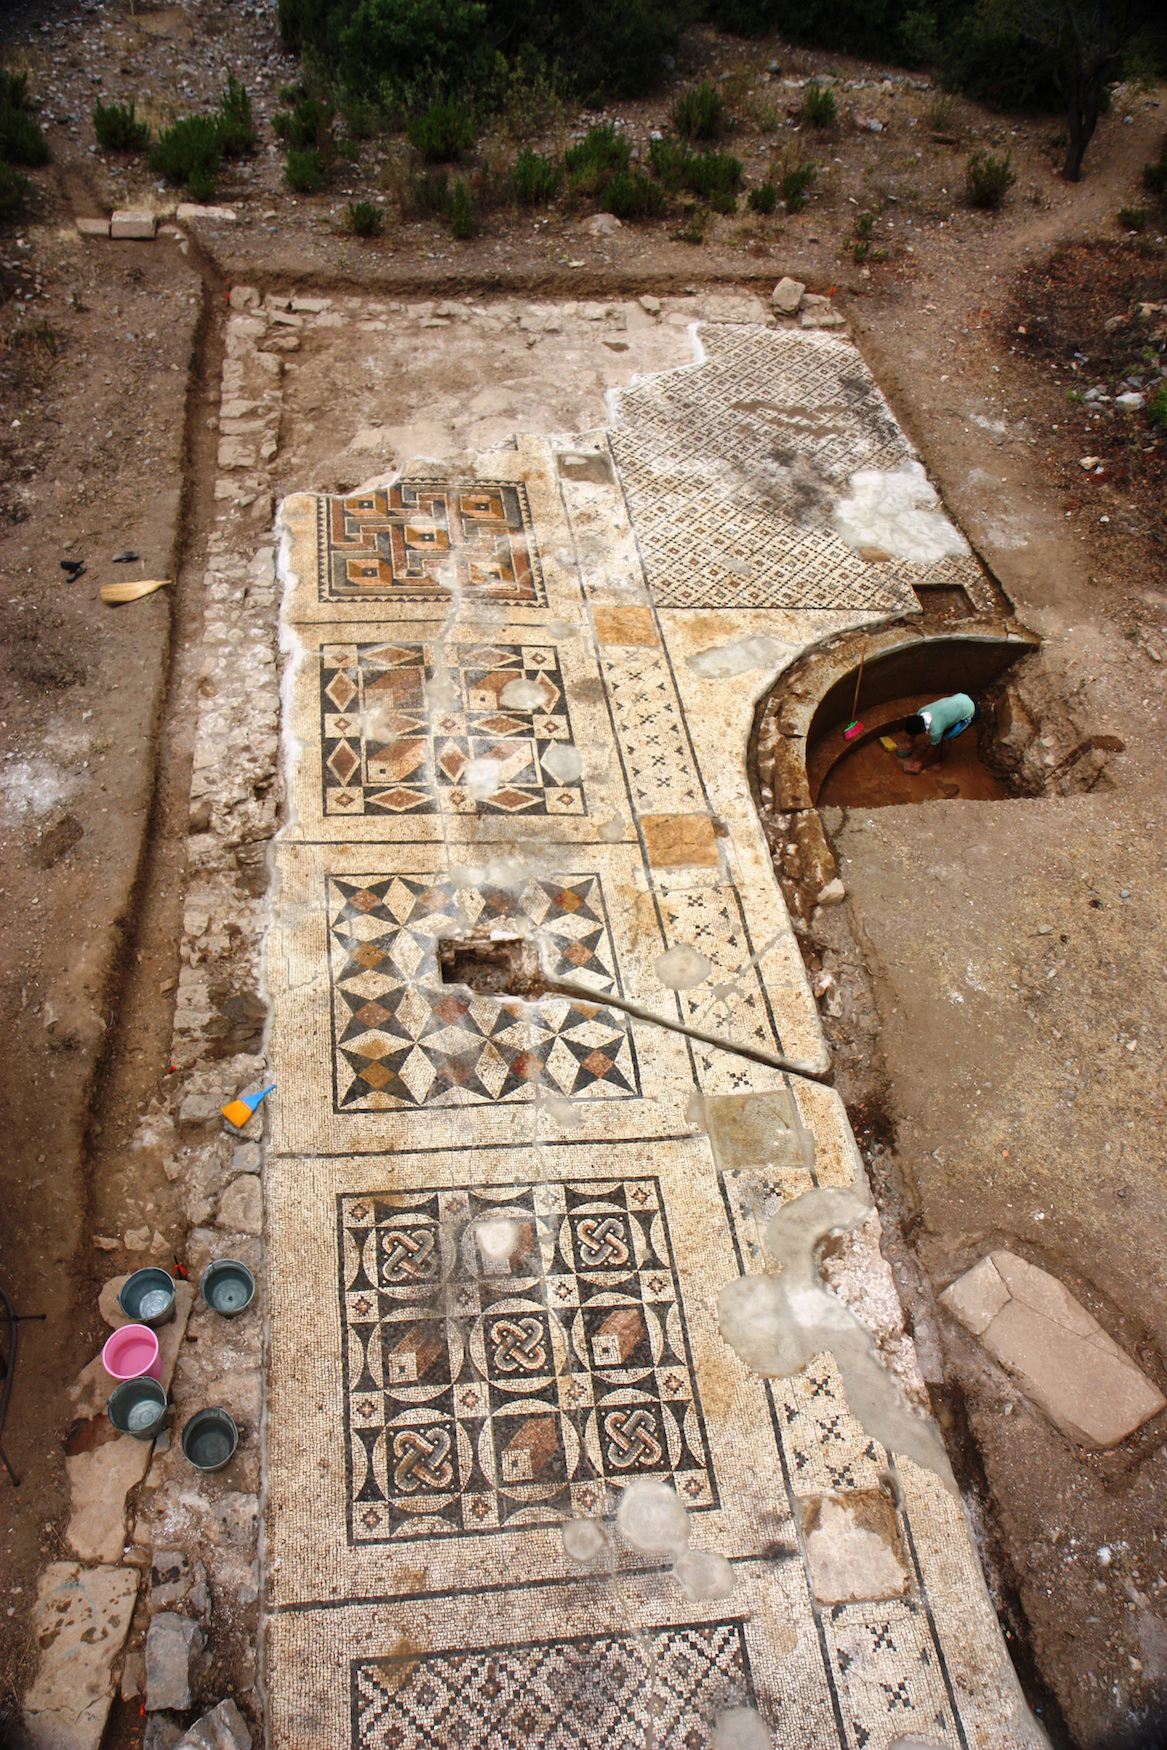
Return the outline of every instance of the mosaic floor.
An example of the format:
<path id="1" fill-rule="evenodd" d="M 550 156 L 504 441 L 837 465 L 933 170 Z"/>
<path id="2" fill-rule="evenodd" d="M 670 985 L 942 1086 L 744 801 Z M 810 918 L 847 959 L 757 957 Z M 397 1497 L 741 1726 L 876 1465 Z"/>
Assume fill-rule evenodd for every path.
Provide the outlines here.
<path id="1" fill-rule="evenodd" d="M 727 1708 L 756 1708 L 778 1745 L 886 1750 L 904 1738 L 951 1750 L 1014 1750 L 1043 1742 L 1022 1704 L 958 1501 L 944 1479 L 876 1443 L 852 1415 L 829 1347 L 795 1378 L 766 1381 L 744 1367 L 718 1331 L 717 1293 L 737 1277 L 773 1269 L 764 1238 L 770 1215 L 809 1189 L 853 1184 L 861 1166 L 840 1103 L 831 1091 L 621 1013 L 614 998 L 738 1043 L 824 1065 L 818 1018 L 750 800 L 744 761 L 755 701 L 775 669 L 707 659 L 761 635 L 792 657 L 809 642 L 911 607 L 928 569 L 860 558 L 805 501 L 804 471 L 842 492 L 855 469 L 901 466 L 912 454 L 852 346 L 834 338 L 728 327 L 703 331 L 703 362 L 636 385 L 619 399 L 611 431 L 513 444 L 481 458 L 473 477 L 439 478 L 432 462 L 344 499 L 290 498 L 281 509 L 290 821 L 278 846 L 266 967 L 276 1083 L 266 1175 L 271 1286 L 266 1649 L 271 1743 L 283 1750 L 649 1746 L 703 1750 Z M 644 1477 L 670 1483 L 691 1513 L 691 1543 L 734 1564 L 729 1596 L 690 1599 L 662 1557 L 638 1554 L 613 1524 L 623 1488 Z M 538 946 L 546 972 L 588 992 L 529 1003 L 444 981 L 437 944 L 453 933 L 521 936 Z M 816 1557 L 815 1529 L 840 1502 L 858 1523 L 880 1523 L 882 1562 L 845 1580 Z M 592 1518 L 602 1533 L 588 1562 L 568 1557 L 561 1526 Z M 885 1322 L 895 1295 L 874 1241 L 864 1268 Z M 900 1326 L 882 1332 L 911 1394 L 923 1391 Z"/>

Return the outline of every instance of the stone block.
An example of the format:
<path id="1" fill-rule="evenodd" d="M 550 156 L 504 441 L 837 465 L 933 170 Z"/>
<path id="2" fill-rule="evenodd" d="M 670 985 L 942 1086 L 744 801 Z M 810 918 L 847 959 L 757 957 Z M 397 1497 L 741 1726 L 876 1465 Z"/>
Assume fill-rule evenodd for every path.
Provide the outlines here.
<path id="1" fill-rule="evenodd" d="M 199 1720 L 179 1741 L 176 1750 L 251 1750 L 252 1736 L 242 1715 L 233 1700 L 227 1698 Z"/>
<path id="2" fill-rule="evenodd" d="M 152 212 L 142 209 L 123 209 L 113 212 L 110 223 L 110 236 L 115 240 L 153 240 L 156 232 L 156 219 Z"/>
<path id="3" fill-rule="evenodd" d="M 151 1621 L 146 1640 L 146 1710 L 151 1712 L 163 1709 L 184 1710 L 192 1705 L 191 1666 L 204 1644 L 205 1638 L 198 1622 L 171 1612 L 159 1612 Z"/>
<path id="4" fill-rule="evenodd" d="M 720 853 L 712 821 L 707 815 L 643 815 L 641 821 L 648 861 L 652 868 L 696 866 L 716 867 L 720 862 Z"/>
<path id="5" fill-rule="evenodd" d="M 261 1180 L 255 1174 L 243 1174 L 230 1184 L 220 1197 L 217 1225 L 226 1232 L 260 1234 L 263 1226 L 263 1206 Z"/>
<path id="6" fill-rule="evenodd" d="M 986 1257 L 947 1289 L 941 1302 L 981 1342 L 989 1354 L 1012 1375 L 1031 1402 L 1072 1442 L 1098 1450 L 1115 1446 L 1167 1406 L 1164 1396 L 1054 1276 L 1002 1249 Z"/>
<path id="7" fill-rule="evenodd" d="M 85 237 L 109 238 L 111 234 L 111 219 L 83 218 L 76 218 L 75 223 L 78 232 Z"/>
<path id="8" fill-rule="evenodd" d="M 236 222 L 236 212 L 228 207 L 182 202 L 177 206 L 176 217 L 180 223 L 201 220 L 209 222 Z"/>
<path id="9" fill-rule="evenodd" d="M 112 1669 L 128 1633 L 138 1586 L 138 1573 L 134 1568 L 105 1566 L 87 1569 L 76 1563 L 52 1563 L 41 1574 L 32 1627 L 41 1652 L 37 1675 L 24 1703 L 24 1725 L 30 1750 L 99 1750 L 113 1693 Z"/>
<path id="10" fill-rule="evenodd" d="M 775 287 L 771 295 L 771 306 L 778 313 L 790 316 L 796 315 L 804 303 L 805 285 L 789 276 L 784 276 Z"/>

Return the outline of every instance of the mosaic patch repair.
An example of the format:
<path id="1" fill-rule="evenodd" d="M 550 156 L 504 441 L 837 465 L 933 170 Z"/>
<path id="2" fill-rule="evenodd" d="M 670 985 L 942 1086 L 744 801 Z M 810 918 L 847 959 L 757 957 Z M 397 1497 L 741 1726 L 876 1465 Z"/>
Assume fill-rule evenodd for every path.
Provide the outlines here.
<path id="1" fill-rule="evenodd" d="M 822 1053 L 822 1034 L 743 774 L 754 700 L 771 675 L 704 680 L 692 653 L 760 631 L 786 649 L 917 605 L 917 590 L 958 579 L 974 594 L 974 560 L 916 567 L 853 553 L 829 528 L 828 499 L 858 469 L 899 469 L 913 454 L 853 348 L 834 339 L 726 326 L 701 330 L 702 359 L 620 393 L 611 431 L 563 446 L 522 437 L 449 480 L 427 462 L 341 499 L 294 498 L 284 506 L 285 631 L 301 647 L 288 738 L 301 816 L 282 847 L 268 974 L 279 1110 L 265 1181 L 272 1246 L 268 1554 L 269 1723 L 273 1750 L 412 1750 L 417 1747 L 706 1750 L 727 1707 L 756 1708 L 775 1742 L 820 1750 L 888 1750 L 900 1738 L 954 1750 L 1038 1750 L 959 1509 L 943 1480 L 865 1432 L 828 1344 L 792 1379 L 751 1375 L 721 1337 L 714 1309 L 727 1281 L 777 1269 L 765 1248 L 768 1216 L 819 1185 L 847 1186 L 859 1160 L 837 1096 L 716 1047 L 689 1045 L 604 1000 L 629 997 L 748 1048 Z M 689 1510 L 691 1548 L 732 1564 L 729 1596 L 687 1596 L 665 1557 L 637 1552 L 613 1522 L 630 1482 L 668 1481 Z M 436 945 L 445 936 L 524 937 L 550 973 L 589 993 L 528 1002 L 443 981 Z M 849 1517 L 881 1550 L 876 1575 L 849 1593 L 819 1535 Z M 923 1392 L 906 1334 L 879 1327 L 883 1355 Z M 575 1518 L 598 1528 L 595 1559 L 569 1557 L 561 1528 Z M 896 1305 L 875 1240 L 863 1255 L 875 1308 Z"/>
<path id="2" fill-rule="evenodd" d="M 485 1193 L 451 1187 L 384 1204 L 375 1195 L 341 1198 L 346 1369 L 345 1417 L 350 1445 L 350 1539 L 356 1543 L 508 1529 L 594 1511 L 608 1487 L 642 1475 L 669 1477 L 692 1508 L 712 1500 L 664 1211 L 656 1180 L 628 1184 L 510 1187 Z"/>

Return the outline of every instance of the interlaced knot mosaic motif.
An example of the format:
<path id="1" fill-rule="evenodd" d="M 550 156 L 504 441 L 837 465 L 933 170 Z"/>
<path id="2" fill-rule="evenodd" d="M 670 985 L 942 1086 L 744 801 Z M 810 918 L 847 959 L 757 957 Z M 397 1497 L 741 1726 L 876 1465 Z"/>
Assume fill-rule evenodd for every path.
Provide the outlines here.
<path id="1" fill-rule="evenodd" d="M 538 929 L 552 976 L 568 977 L 597 991 L 620 988 L 599 876 L 587 873 L 562 879 L 532 877 L 518 895 L 501 888 L 459 889 L 435 874 L 327 878 L 334 1045 L 334 1111 L 354 1112 L 405 1107 L 531 1100 L 538 1082 L 575 1099 L 640 1096 L 635 1044 L 620 1015 L 550 996 L 535 1006 L 472 993 L 464 987 L 443 984 L 436 957 L 437 938 L 478 926 L 510 926 L 519 934 Z"/>
<path id="2" fill-rule="evenodd" d="M 422 478 L 351 496 L 318 500 L 319 600 L 368 603 L 424 601 L 448 603 L 463 596 L 509 605 L 546 606 L 546 596 L 524 486 L 494 481 L 453 482 Z"/>
<path id="3" fill-rule="evenodd" d="M 323 800 L 326 815 L 529 813 L 575 816 L 586 811 L 558 654 L 552 645 L 394 643 L 327 645 L 321 649 L 320 693 Z"/>
<path id="4" fill-rule="evenodd" d="M 647 1635 L 612 1634 L 434 1654 L 412 1661 L 405 1674 L 396 1662 L 361 1660 L 352 1662 L 353 1750 L 413 1750 L 416 1745 L 459 1745 L 464 1750 L 519 1750 L 519 1746 L 539 1746 L 541 1750 L 639 1750 L 651 1743 L 678 1750 L 703 1750 L 711 1741 L 718 1716 L 728 1708 L 753 1704 L 754 1697 L 741 1623 L 734 1620 L 667 1627 Z"/>
<path id="5" fill-rule="evenodd" d="M 340 1197 L 342 1311 L 344 1325 L 351 1543 L 381 1543 L 407 1538 L 520 1529 L 602 1509 L 606 1488 L 646 1475 L 671 1478 L 689 1507 L 714 1503 L 669 1237 L 657 1179 L 622 1183 L 555 1183 L 499 1189 L 440 1189 L 380 1199 L 376 1194 Z"/>
<path id="6" fill-rule="evenodd" d="M 700 365 L 647 378 L 622 393 L 610 439 L 653 597 L 660 606 L 695 608 L 763 607 L 900 613 L 916 606 L 915 588 L 958 582 L 978 601 L 987 587 L 972 556 L 931 567 L 896 560 L 874 563 L 849 548 L 831 529 L 831 509 L 854 471 L 903 467 L 913 456 L 867 369 L 849 347 L 841 364 L 837 342 L 807 343 L 807 336 L 725 324 L 701 329 L 705 358 Z"/>

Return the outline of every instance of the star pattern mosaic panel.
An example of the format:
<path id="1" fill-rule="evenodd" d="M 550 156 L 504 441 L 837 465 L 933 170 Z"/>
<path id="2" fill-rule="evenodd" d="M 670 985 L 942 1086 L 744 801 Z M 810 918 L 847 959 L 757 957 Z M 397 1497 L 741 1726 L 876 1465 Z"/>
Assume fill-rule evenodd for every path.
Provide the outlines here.
<path id="1" fill-rule="evenodd" d="M 558 654 L 551 645 L 466 643 L 438 647 L 418 642 L 325 645 L 320 652 L 321 756 L 324 812 L 328 815 L 523 814 L 579 815 L 587 811 Z"/>
<path id="2" fill-rule="evenodd" d="M 454 601 L 469 598 L 509 605 L 546 607 L 546 593 L 524 487 L 519 482 L 403 480 L 387 487 L 345 497 L 321 498 L 318 505 L 319 597 L 321 601 L 361 603 Z"/>
<path id="3" fill-rule="evenodd" d="M 336 1113 L 531 1100 L 538 1082 L 575 1099 L 641 1096 L 634 1041 L 620 1014 L 601 1006 L 604 990 L 621 991 L 599 875 L 532 878 L 518 895 L 499 887 L 457 888 L 437 875 L 398 875 L 326 878 L 334 1051 L 334 1109 Z M 548 996 L 536 1006 L 471 993 L 467 988 L 443 983 L 437 960 L 437 940 L 467 928 L 510 927 L 524 936 L 537 931 L 551 973 L 596 989 L 600 1008 Z"/>
<path id="4" fill-rule="evenodd" d="M 641 1750 L 648 1743 L 677 1748 L 709 1744 L 719 1715 L 728 1708 L 753 1705 L 754 1694 L 741 1622 L 727 1620 L 666 1627 L 649 1635 L 612 1634 L 425 1655 L 411 1663 L 404 1678 L 399 1661 L 355 1660 L 351 1667 L 353 1731 L 352 1750 L 420 1750 L 420 1746 L 457 1745 L 466 1750 L 508 1750 L 537 1745 L 544 1750 Z"/>
<path id="5" fill-rule="evenodd" d="M 705 808 L 705 799 L 685 730 L 672 677 L 664 651 L 641 648 L 604 648 L 601 653 L 601 661 L 634 806 L 638 813 L 685 813 Z"/>
<path id="6" fill-rule="evenodd" d="M 488 1190 L 447 1188 L 393 1196 L 343 1196 L 338 1200 L 350 1490 L 349 1537 L 353 1545 L 518 1529 L 602 1508 L 606 1490 L 642 1476 L 670 1478 L 691 1508 L 714 1504 L 660 1184 L 652 1178 L 624 1183 L 554 1183 Z"/>
<path id="7" fill-rule="evenodd" d="M 913 457 L 866 367 L 849 348 L 842 363 L 837 345 L 807 345 L 805 336 L 718 324 L 701 330 L 706 356 L 701 365 L 643 380 L 622 394 L 610 440 L 653 596 L 660 606 L 688 608 L 772 608 L 882 612 L 912 611 L 917 587 L 959 581 L 975 599 L 986 586 L 972 555 L 934 567 L 864 561 L 831 528 L 831 509 L 855 470 L 900 468 Z"/>

